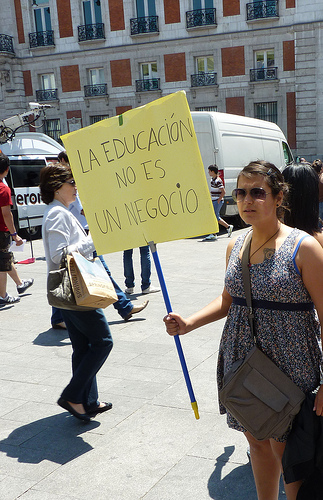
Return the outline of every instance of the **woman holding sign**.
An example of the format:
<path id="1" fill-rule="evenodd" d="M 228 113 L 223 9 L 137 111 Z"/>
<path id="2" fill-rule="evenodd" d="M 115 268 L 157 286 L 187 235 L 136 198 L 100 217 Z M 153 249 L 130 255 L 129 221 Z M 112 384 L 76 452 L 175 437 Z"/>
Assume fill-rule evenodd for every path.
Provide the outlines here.
<path id="1" fill-rule="evenodd" d="M 240 215 L 244 221 L 252 226 L 249 263 L 252 297 L 254 301 L 254 320 L 257 345 L 304 393 L 310 393 L 319 386 L 313 409 L 319 417 L 323 414 L 323 382 L 320 378 L 320 368 L 322 364 L 322 355 L 318 344 L 319 324 L 315 318 L 314 304 L 321 324 L 323 323 L 323 253 L 320 244 L 312 237 L 303 231 L 284 225 L 281 221 L 282 207 L 287 186 L 281 173 L 274 165 L 263 161 L 252 162 L 240 172 L 233 195 L 237 202 Z M 201 310 L 186 319 L 172 312 L 164 318 L 168 334 L 173 335 L 182 335 L 202 326 L 227 316 L 220 344 L 218 362 L 218 388 L 222 388 L 224 375 L 228 373 L 235 361 L 243 359 L 254 345 L 248 318 L 248 310 L 243 281 L 241 259 L 247 232 L 229 243 L 227 251 L 227 266 L 224 289 L 221 295 Z M 281 436 L 259 441 L 249 432 L 220 404 L 220 413 L 227 413 L 228 427 L 244 432 L 250 446 L 251 462 L 259 500 L 278 500 L 281 463 L 288 432 Z M 295 500 L 302 481 L 296 481 L 285 485 L 287 500 Z"/>
<path id="2" fill-rule="evenodd" d="M 106 360 L 112 348 L 113 343 L 108 323 L 102 310 L 76 311 L 61 309 L 62 316 L 68 330 L 73 349 L 72 360 L 72 378 L 58 400 L 58 405 L 70 412 L 74 416 L 84 421 L 89 421 L 93 417 L 112 408 L 112 403 L 99 402 L 96 375 Z M 42 168 L 40 176 L 40 189 L 42 201 L 48 205 L 44 214 L 42 229 L 43 240 L 48 271 L 59 269 L 64 249 L 69 253 L 77 251 L 87 258 L 93 258 L 94 245 L 90 235 L 87 235 L 81 225 L 68 209 L 69 205 L 75 200 L 77 191 L 70 167 L 59 163 Z"/>

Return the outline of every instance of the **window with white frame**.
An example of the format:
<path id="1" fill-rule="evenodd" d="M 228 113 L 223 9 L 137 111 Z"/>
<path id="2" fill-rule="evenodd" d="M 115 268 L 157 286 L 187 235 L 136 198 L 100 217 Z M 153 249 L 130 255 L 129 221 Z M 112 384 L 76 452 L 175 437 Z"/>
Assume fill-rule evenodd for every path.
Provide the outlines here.
<path id="1" fill-rule="evenodd" d="M 157 62 L 155 61 L 153 62 L 149 62 L 141 63 L 140 66 L 140 74 L 142 79 L 145 80 L 149 79 L 158 78 L 157 66 Z"/>
<path id="2" fill-rule="evenodd" d="M 44 74 L 40 75 L 41 86 L 42 90 L 56 89 L 55 88 L 55 78 L 54 73 L 50 73 L 48 74 Z"/>
<path id="3" fill-rule="evenodd" d="M 213 56 L 199 56 L 201 57 L 196 57 L 195 61 L 196 65 L 196 72 L 200 74 L 201 73 L 209 73 L 214 72 L 214 60 Z"/>
<path id="4" fill-rule="evenodd" d="M 260 103 L 255 103 L 254 106 L 254 114 L 255 118 L 256 118 L 273 122 L 277 124 L 277 102 L 262 102 Z"/>
<path id="5" fill-rule="evenodd" d="M 155 0 L 136 0 L 136 7 L 137 17 L 145 17 L 156 16 L 156 11 Z"/>
<path id="6" fill-rule="evenodd" d="M 255 51 L 255 65 L 256 69 L 268 68 L 269 67 L 275 66 L 275 64 L 274 49 L 270 49 L 266 50 L 263 50 Z"/>
<path id="7" fill-rule="evenodd" d="M 84 24 L 87 25 L 97 24 L 102 23 L 101 1 L 102 0 L 83 0 L 83 8 Z"/>
<path id="8" fill-rule="evenodd" d="M 105 83 L 104 69 L 102 68 L 94 68 L 88 70 L 88 80 L 90 85 L 96 85 Z"/>
<path id="9" fill-rule="evenodd" d="M 198 10 L 212 8 L 214 7 L 214 3 L 213 0 L 193 0 L 192 4 L 193 10 Z"/>
<path id="10" fill-rule="evenodd" d="M 34 17 L 36 32 L 52 31 L 50 9 L 49 4 L 49 0 L 37 0 L 37 5 L 34 6 Z"/>

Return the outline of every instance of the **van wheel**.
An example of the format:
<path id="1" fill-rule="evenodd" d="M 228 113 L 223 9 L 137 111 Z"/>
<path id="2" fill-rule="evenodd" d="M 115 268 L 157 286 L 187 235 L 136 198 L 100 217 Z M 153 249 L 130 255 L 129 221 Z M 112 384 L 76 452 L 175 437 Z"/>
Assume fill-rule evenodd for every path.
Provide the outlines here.
<path id="1" fill-rule="evenodd" d="M 41 226 L 31 226 L 29 230 L 29 228 L 24 228 L 19 230 L 19 234 L 20 236 L 28 241 L 33 240 L 39 239 L 42 237 L 41 230 Z"/>

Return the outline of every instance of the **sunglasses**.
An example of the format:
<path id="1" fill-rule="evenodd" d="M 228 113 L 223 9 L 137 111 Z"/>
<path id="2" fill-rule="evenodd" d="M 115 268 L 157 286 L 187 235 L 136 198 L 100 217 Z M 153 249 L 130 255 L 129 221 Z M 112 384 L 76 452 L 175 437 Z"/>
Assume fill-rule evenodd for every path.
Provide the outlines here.
<path id="1" fill-rule="evenodd" d="M 66 183 L 67 183 L 74 186 L 76 183 L 74 179 L 72 179 L 65 182 Z"/>
<path id="2" fill-rule="evenodd" d="M 241 188 L 237 188 L 232 191 L 232 196 L 234 201 L 236 202 L 240 202 L 244 200 L 248 193 L 254 201 L 264 201 L 266 200 L 266 196 L 272 193 L 267 193 L 264 189 L 259 187 L 260 188 L 252 188 L 248 190 Z"/>

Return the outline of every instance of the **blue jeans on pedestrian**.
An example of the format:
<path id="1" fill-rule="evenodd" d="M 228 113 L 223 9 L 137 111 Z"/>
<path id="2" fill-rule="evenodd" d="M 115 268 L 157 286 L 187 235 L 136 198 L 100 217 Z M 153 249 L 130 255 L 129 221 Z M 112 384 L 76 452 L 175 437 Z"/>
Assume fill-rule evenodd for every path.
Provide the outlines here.
<path id="1" fill-rule="evenodd" d="M 112 283 L 115 289 L 118 299 L 118 301 L 112 304 L 122 318 L 125 318 L 130 313 L 133 308 L 133 305 L 131 301 L 127 297 L 123 291 L 121 290 L 119 286 L 112 277 L 109 269 L 102 255 L 100 255 L 99 258 L 101 261 L 106 271 L 110 277 Z"/>
<path id="2" fill-rule="evenodd" d="M 56 325 L 60 323 L 63 322 L 63 318 L 61 313 L 61 309 L 54 307 L 52 307 L 51 323 L 53 327 L 53 325 Z"/>
<path id="3" fill-rule="evenodd" d="M 143 290 L 147 289 L 150 285 L 151 268 L 150 251 L 148 244 L 147 246 L 139 247 L 140 252 L 141 274 L 141 289 Z M 125 284 L 127 288 L 133 288 L 135 285 L 135 279 L 133 265 L 133 249 L 129 249 L 124 251 L 123 256 L 124 273 L 125 279 Z"/>
<path id="4" fill-rule="evenodd" d="M 72 377 L 69 383 L 63 391 L 61 397 L 66 400 L 73 403 L 82 403 L 86 411 L 90 411 L 99 405 L 96 375 L 106 360 L 113 346 L 113 342 L 109 326 L 102 309 L 95 309 L 97 310 L 84 311 L 60 310 L 64 321 L 67 327 L 73 350 L 72 357 Z"/>
<path id="5" fill-rule="evenodd" d="M 212 200 L 212 202 L 215 214 L 218 221 L 219 221 L 220 217 L 220 211 L 222 206 L 223 206 L 224 201 L 223 198 L 218 204 L 218 200 Z"/>

